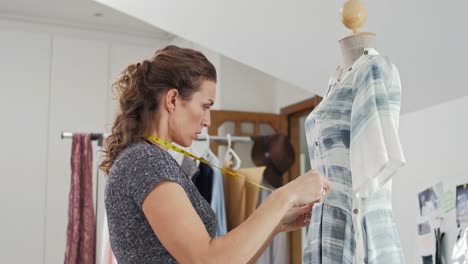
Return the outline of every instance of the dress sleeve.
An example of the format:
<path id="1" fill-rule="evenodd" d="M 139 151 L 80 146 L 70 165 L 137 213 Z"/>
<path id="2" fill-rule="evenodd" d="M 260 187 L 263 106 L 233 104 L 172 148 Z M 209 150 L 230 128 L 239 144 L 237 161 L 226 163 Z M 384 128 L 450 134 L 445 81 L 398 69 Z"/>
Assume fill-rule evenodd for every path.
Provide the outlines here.
<path id="1" fill-rule="evenodd" d="M 169 155 L 164 155 L 163 150 L 147 149 L 136 158 L 132 166 L 128 183 L 128 193 L 133 199 L 136 205 L 141 208 L 144 201 L 148 194 L 160 183 L 166 181 L 171 181 L 183 186 L 183 175 L 176 162 L 170 159 Z"/>
<path id="2" fill-rule="evenodd" d="M 367 197 L 379 189 L 406 163 L 398 135 L 398 131 L 401 95 L 401 85 L 399 75 L 395 66 L 387 62 L 384 58 L 379 57 L 376 59 L 372 58 L 362 66 L 354 81 L 355 97 L 352 104 L 351 117 L 351 124 L 350 163 L 354 192 L 357 197 Z"/>

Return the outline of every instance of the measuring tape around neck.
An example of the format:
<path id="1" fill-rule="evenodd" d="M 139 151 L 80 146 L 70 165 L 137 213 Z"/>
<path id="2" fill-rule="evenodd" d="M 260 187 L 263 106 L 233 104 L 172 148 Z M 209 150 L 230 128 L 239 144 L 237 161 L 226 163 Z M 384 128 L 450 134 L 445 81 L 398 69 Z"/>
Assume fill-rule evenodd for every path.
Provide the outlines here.
<path id="1" fill-rule="evenodd" d="M 231 176 L 236 177 L 243 179 L 244 179 L 248 182 L 262 189 L 270 191 L 274 191 L 269 188 L 259 184 L 226 168 L 222 168 L 217 166 L 210 163 L 206 160 L 200 157 L 194 155 L 176 146 L 171 143 L 164 140 L 153 135 L 149 135 L 145 137 L 147 138 L 151 143 L 166 147 L 167 148 L 173 150 L 182 154 L 189 157 L 199 161 L 212 167 L 216 168 L 220 170 L 224 173 Z"/>

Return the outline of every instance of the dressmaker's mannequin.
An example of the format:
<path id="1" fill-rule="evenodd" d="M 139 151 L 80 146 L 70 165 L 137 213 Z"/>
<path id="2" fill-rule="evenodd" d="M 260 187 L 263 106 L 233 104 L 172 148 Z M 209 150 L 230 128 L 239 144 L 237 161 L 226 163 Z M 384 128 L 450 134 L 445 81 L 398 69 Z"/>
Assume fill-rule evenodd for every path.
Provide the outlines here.
<path id="1" fill-rule="evenodd" d="M 348 0 L 342 10 L 342 22 L 354 32 L 339 41 L 343 57 L 342 65 L 331 79 L 326 97 L 309 115 L 304 123 L 312 167 L 328 177 L 332 187 L 322 204 L 314 204 L 310 227 L 308 232 L 303 254 L 303 264 L 323 263 L 332 264 L 405 264 L 401 246 L 392 216 L 391 179 L 405 163 L 404 157 L 397 133 L 400 102 L 401 85 L 398 72 L 395 66 L 375 50 L 376 42 L 375 34 L 359 31 L 367 17 L 367 12 L 359 0 Z"/>

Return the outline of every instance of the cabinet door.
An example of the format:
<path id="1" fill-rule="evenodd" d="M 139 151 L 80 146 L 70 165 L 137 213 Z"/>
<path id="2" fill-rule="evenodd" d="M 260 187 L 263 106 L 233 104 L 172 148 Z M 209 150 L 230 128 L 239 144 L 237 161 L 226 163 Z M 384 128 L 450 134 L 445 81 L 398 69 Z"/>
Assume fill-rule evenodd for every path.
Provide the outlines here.
<path id="1" fill-rule="evenodd" d="M 0 263 L 42 263 L 44 251 L 44 230 L 46 186 L 47 156 L 47 130 L 51 39 L 48 35 L 42 34 L 7 30 L 2 28 L 0 32 L 0 80 L 0 173 L 1 177 L 0 190 Z"/>
<path id="2" fill-rule="evenodd" d="M 109 88 L 108 43 L 101 41 L 89 40 L 70 37 L 54 37 L 53 42 L 51 76 L 50 111 L 50 121 L 48 152 L 47 204 L 46 249 L 45 263 L 63 263 L 66 241 L 66 232 L 68 217 L 68 196 L 70 188 L 70 166 L 71 140 L 61 140 L 61 132 L 88 132 L 103 131 L 106 120 L 107 106 L 107 92 Z M 98 156 L 96 145 L 93 143 L 94 151 L 94 157 Z M 94 159 L 94 172 L 96 172 L 97 159 Z M 96 189 L 96 181 L 92 184 Z"/>

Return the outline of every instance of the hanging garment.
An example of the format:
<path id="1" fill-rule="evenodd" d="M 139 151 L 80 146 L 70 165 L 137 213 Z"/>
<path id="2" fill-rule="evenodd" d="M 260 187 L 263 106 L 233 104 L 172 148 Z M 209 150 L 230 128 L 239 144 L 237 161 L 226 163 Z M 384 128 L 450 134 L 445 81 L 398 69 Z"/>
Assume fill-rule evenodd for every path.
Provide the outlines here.
<path id="1" fill-rule="evenodd" d="M 228 232 L 239 225 L 250 216 L 256 208 L 259 192 L 259 188 L 256 186 L 248 182 L 243 178 L 234 177 L 227 175 L 223 175 L 224 191 L 225 195 L 227 224 Z M 262 177 L 265 167 L 258 167 L 254 168 L 242 168 L 235 171 L 237 173 L 258 184 L 262 181 Z"/>
<path id="2" fill-rule="evenodd" d="M 434 229 L 434 233 L 435 237 L 436 245 L 435 264 L 444 264 L 443 257 L 445 255 L 443 249 L 443 239 L 445 235 L 445 233 L 440 231 L 440 228 L 436 228 L 438 229 Z"/>
<path id="3" fill-rule="evenodd" d="M 102 232 L 101 247 L 100 260 L 99 264 L 117 264 L 116 258 L 115 257 L 112 251 L 110 243 L 108 226 L 106 213 L 104 211 L 104 216 Z"/>
<path id="4" fill-rule="evenodd" d="M 190 158 L 191 157 L 184 156 L 182 160 L 181 167 L 182 171 L 193 181 L 194 181 L 194 176 L 195 178 L 199 171 L 197 164 L 194 159 Z"/>
<path id="5" fill-rule="evenodd" d="M 225 199 L 223 181 L 223 179 L 221 171 L 217 169 L 213 169 L 213 184 L 211 206 L 214 211 L 216 215 L 218 228 L 217 231 L 217 236 L 221 236 L 227 233 L 227 225 L 226 214 Z M 220 161 L 213 155 L 208 155 L 207 161 L 216 166 L 220 167 Z"/>
<path id="6" fill-rule="evenodd" d="M 217 225 L 216 237 L 221 236 L 227 233 L 225 202 L 223 186 L 223 181 L 221 172 L 217 169 L 213 169 L 208 165 L 201 163 L 197 168 L 195 161 L 189 157 L 184 156 L 181 163 L 181 168 L 192 180 L 200 193 L 211 206 L 216 215 Z M 208 155 L 206 158 L 209 163 L 219 166 L 220 162 L 214 155 Z"/>
<path id="7" fill-rule="evenodd" d="M 397 133 L 399 117 L 401 85 L 397 68 L 374 49 L 365 49 L 361 56 L 348 71 L 341 81 L 333 77 L 329 84 L 329 89 L 322 101 L 307 118 L 305 124 L 308 146 L 312 167 L 330 180 L 332 188 L 323 203 L 314 205 L 312 217 L 302 261 L 307 264 L 312 263 L 322 264 L 335 263 L 364 263 L 393 264 L 404 263 L 402 251 L 397 231 L 392 217 L 391 178 L 405 163 Z"/>
<path id="8" fill-rule="evenodd" d="M 213 169 L 208 165 L 204 163 L 200 163 L 199 168 L 198 166 L 199 171 L 198 175 L 193 179 L 194 182 L 201 195 L 205 198 L 207 202 L 211 204 L 212 199 L 213 183 Z"/>
<path id="9" fill-rule="evenodd" d="M 289 256 L 288 237 L 288 233 L 282 232 L 274 237 L 268 246 L 260 257 L 257 261 L 257 264 L 280 264 L 289 263 Z M 261 188 L 260 192 L 258 206 L 265 201 L 271 193 L 270 191 Z M 271 189 L 276 189 L 266 181 L 268 180 L 264 178 L 261 184 Z"/>
<path id="10" fill-rule="evenodd" d="M 434 256 L 430 255 L 428 256 L 422 256 L 422 263 L 425 264 L 434 264 L 433 257 Z"/>
<path id="11" fill-rule="evenodd" d="M 187 156 L 172 149 L 167 149 L 168 153 L 173 157 L 181 167 L 184 160 Z M 191 147 L 183 147 L 173 142 L 172 144 L 173 144 L 179 148 L 189 152 L 197 156 L 199 156 L 197 152 Z M 199 164 L 199 161 L 191 159 L 194 161 L 196 165 L 197 168 Z"/>
<path id="12" fill-rule="evenodd" d="M 92 175 L 92 151 L 91 138 L 90 134 L 83 134 L 73 133 L 71 161 L 71 170 L 72 172 L 69 199 L 67 235 L 65 258 L 65 264 L 88 264 L 95 263 L 95 218 L 93 200 Z"/>

